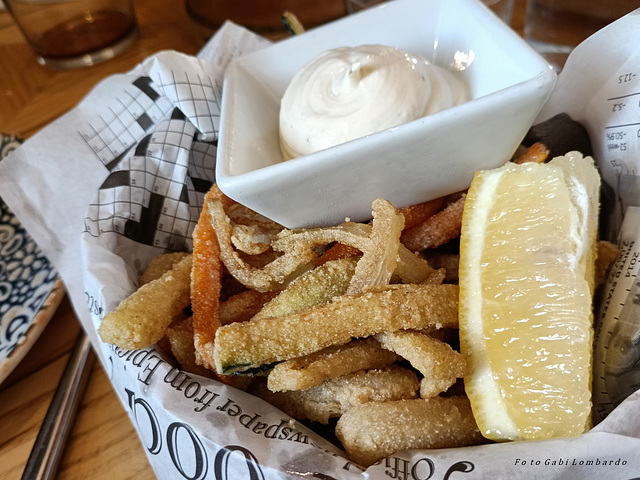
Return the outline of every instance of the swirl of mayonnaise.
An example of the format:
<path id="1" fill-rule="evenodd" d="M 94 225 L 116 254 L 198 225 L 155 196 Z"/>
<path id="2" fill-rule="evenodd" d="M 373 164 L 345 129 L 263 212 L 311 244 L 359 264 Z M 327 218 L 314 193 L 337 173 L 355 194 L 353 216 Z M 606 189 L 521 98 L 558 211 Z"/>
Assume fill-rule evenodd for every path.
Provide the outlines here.
<path id="1" fill-rule="evenodd" d="M 422 57 L 404 52 L 396 48 L 379 45 L 364 45 L 356 47 L 342 47 L 326 51 L 303 67 L 293 78 L 281 100 L 280 121 L 280 142 L 283 155 L 286 160 L 308 154 L 414 120 L 423 116 L 435 113 L 468 100 L 468 92 L 466 86 L 450 72 L 429 62 Z"/>

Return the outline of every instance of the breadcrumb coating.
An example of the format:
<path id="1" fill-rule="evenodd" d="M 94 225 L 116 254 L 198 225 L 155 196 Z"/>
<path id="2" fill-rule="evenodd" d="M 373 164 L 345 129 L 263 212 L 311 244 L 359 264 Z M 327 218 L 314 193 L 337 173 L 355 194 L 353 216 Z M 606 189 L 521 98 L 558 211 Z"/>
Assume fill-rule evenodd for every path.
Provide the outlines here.
<path id="1" fill-rule="evenodd" d="M 401 284 L 367 291 L 358 295 L 338 297 L 329 303 L 278 317 L 270 317 L 224 326 L 218 330 L 214 347 L 214 359 L 218 373 L 227 374 L 281 361 L 315 352 L 332 345 L 346 344 L 353 338 L 361 338 L 387 331 L 407 329 L 456 328 L 458 323 L 458 286 L 449 284 L 433 285 L 407 285 Z"/>
<path id="2" fill-rule="evenodd" d="M 444 397 L 439 396 L 427 399 L 415 399 L 384 402 L 371 402 L 356 406 L 346 411 L 337 422 L 336 433 L 351 459 L 362 466 L 369 466 L 395 452 L 413 449 L 442 448 L 457 447 L 479 443 L 483 440 L 473 416 L 468 399 L 464 396 Z"/>

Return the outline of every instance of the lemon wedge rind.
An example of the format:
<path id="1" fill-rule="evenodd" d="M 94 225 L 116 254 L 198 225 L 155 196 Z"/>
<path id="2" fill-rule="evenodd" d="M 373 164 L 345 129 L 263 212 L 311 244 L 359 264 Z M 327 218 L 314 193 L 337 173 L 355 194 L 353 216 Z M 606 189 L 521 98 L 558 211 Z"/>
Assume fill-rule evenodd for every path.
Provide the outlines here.
<path id="1" fill-rule="evenodd" d="M 517 427 L 507 414 L 500 389 L 493 379 L 493 374 L 490 368 L 486 344 L 482 341 L 483 333 L 482 322 L 466 322 L 465 328 L 466 350 L 474 356 L 475 362 L 468 362 L 465 378 L 465 386 L 472 405 L 476 418 L 493 419 L 490 423 L 485 421 L 479 426 L 483 435 L 488 438 L 510 439 L 517 437 Z M 478 209 L 469 221 L 470 215 L 466 215 L 462 235 L 468 240 L 466 253 L 469 258 L 480 258 L 484 243 L 488 217 L 494 205 L 485 205 L 486 208 Z M 460 273 L 467 281 L 460 282 L 461 296 L 464 295 L 464 301 L 460 302 L 460 318 L 470 318 L 482 309 L 481 283 L 479 276 L 465 275 L 462 269 L 464 259 L 461 255 Z M 476 196 L 484 197 L 483 191 L 494 191 L 506 170 L 499 169 L 489 172 L 477 172 L 472 187 L 467 193 L 466 204 L 474 203 Z M 474 392 L 482 392 L 484 399 L 475 398 Z"/>

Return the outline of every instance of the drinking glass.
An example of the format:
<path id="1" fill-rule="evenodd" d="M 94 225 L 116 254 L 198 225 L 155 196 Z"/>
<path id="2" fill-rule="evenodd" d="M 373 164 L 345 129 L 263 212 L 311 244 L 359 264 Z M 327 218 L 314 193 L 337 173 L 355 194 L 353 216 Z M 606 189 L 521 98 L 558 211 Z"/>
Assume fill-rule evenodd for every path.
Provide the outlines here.
<path id="1" fill-rule="evenodd" d="M 92 65 L 113 57 L 126 49 L 136 39 L 137 31 L 134 9 L 131 0 L 2 0 L 34 51 L 38 62 L 45 66 L 57 69 L 66 69 Z"/>
<path id="2" fill-rule="evenodd" d="M 562 68 L 568 55 L 577 45 L 603 27 L 635 9 L 640 7 L 640 0 L 528 0 L 524 31 L 525 39 L 558 70 Z"/>

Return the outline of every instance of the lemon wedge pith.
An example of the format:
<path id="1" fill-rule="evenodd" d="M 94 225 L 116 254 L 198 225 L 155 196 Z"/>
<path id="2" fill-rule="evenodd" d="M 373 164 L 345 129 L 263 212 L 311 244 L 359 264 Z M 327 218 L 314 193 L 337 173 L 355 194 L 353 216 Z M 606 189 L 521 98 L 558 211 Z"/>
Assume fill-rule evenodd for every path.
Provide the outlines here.
<path id="1" fill-rule="evenodd" d="M 497 169 L 477 173 L 469 190 L 465 204 L 460 251 L 460 331 L 461 351 L 467 362 L 465 385 L 480 431 L 489 439 L 499 440 L 538 439 L 580 435 L 590 424 L 591 400 L 592 315 L 593 281 L 600 178 L 591 158 L 573 152 L 546 164 L 526 163 L 521 165 L 509 164 Z"/>

